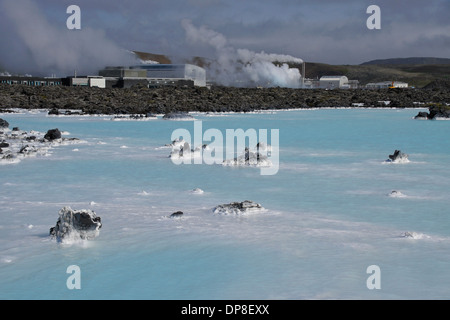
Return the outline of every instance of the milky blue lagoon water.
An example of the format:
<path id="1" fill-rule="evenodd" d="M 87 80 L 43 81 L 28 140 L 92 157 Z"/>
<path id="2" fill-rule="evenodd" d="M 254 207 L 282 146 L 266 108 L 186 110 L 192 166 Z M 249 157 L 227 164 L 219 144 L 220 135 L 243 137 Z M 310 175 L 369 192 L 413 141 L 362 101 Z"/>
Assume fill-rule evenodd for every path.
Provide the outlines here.
<path id="1" fill-rule="evenodd" d="M 291 111 L 257 114 L 229 114 L 225 116 L 194 115 L 203 122 L 203 129 L 216 128 L 225 133 L 225 129 L 280 129 L 280 169 L 275 176 L 262 176 L 259 168 L 237 168 L 218 165 L 175 165 L 168 157 L 170 149 L 160 147 L 170 142 L 173 130 L 183 127 L 193 132 L 193 121 L 111 121 L 106 117 L 48 117 L 45 112 L 0 115 L 13 126 L 25 130 L 45 131 L 54 128 L 70 132 L 69 137 L 81 138 L 84 143 L 55 147 L 47 157 L 27 158 L 16 164 L 0 165 L 0 299 L 335 299 L 450 299 L 450 122 L 412 120 L 419 110 L 328 109 Z M 49 237 L 49 228 L 55 225 L 59 210 L 65 206 L 93 210 L 103 219 L 99 237 L 92 240 L 60 243 Z M 244 216 L 224 216 L 213 214 L 212 209 L 219 204 L 252 199 L 267 210 Z M 75 264 L 81 269 L 81 290 L 68 290 L 66 268 Z M 370 275 L 365 270 L 372 265 L 379 265 L 381 289 L 369 290 L 366 283 Z M 384 162 L 398 148 L 409 155 L 410 163 L 393 164 Z M 185 213 L 182 219 L 167 218 L 178 209 Z M 394 190 L 401 191 L 402 197 L 388 196 Z M 193 188 L 202 188 L 204 194 L 192 194 Z M 414 232 L 414 237 L 403 237 L 405 232 Z"/>

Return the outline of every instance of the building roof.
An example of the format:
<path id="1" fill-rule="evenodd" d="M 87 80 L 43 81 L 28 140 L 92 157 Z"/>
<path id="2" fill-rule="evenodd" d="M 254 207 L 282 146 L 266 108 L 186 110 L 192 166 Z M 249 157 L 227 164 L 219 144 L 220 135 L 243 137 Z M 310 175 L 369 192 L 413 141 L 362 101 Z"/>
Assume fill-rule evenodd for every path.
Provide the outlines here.
<path id="1" fill-rule="evenodd" d="M 334 80 L 339 80 L 343 78 L 348 78 L 345 76 L 323 76 L 319 79 L 322 80 L 329 80 L 327 79 Z"/>
<path id="2" fill-rule="evenodd" d="M 148 70 L 149 69 L 162 70 L 166 70 L 181 69 L 186 67 L 187 66 L 194 67 L 200 69 L 204 69 L 195 65 L 187 64 L 143 64 L 141 65 L 137 65 L 129 67 L 132 69 L 144 69 Z"/>
<path id="3" fill-rule="evenodd" d="M 383 82 L 369 83 L 366 85 L 391 85 L 392 83 L 397 84 L 407 84 L 406 82 L 398 81 L 393 81 L 395 82 L 389 81 L 381 81 Z"/>

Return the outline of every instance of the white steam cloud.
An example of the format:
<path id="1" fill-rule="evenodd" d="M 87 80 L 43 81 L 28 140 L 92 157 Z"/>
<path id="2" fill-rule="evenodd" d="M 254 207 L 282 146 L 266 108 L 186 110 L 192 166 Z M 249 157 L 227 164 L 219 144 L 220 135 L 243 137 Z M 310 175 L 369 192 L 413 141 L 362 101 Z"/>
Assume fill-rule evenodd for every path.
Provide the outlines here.
<path id="1" fill-rule="evenodd" d="M 82 30 L 68 30 L 65 22 L 69 15 L 62 9 L 60 20 L 50 22 L 42 13 L 39 6 L 29 0 L 1 0 L 0 9 L 8 21 L 2 24 L 8 26 L 8 34 L 4 36 L 9 43 L 1 49 L 9 52 L 2 53 L 1 58 L 5 67 L 15 72 L 36 72 L 42 75 L 47 75 L 57 73 L 63 76 L 72 74 L 76 69 L 79 74 L 88 74 L 95 73 L 106 65 L 112 65 L 125 64 L 131 62 L 133 57 L 127 51 L 120 48 L 106 37 L 105 33 L 101 30 L 94 29 L 84 26 L 82 21 Z"/>
<path id="2" fill-rule="evenodd" d="M 188 20 L 183 20 L 182 25 L 185 30 L 188 41 L 194 44 L 202 44 L 207 45 L 214 49 L 215 53 L 215 61 L 208 67 L 209 77 L 220 84 L 232 86 L 244 86 L 255 85 L 267 87 L 278 87 L 299 88 L 301 84 L 301 75 L 299 69 L 295 68 L 289 68 L 287 62 L 302 64 L 303 60 L 289 55 L 277 54 L 270 54 L 263 52 L 258 53 L 245 49 L 237 49 L 230 45 L 224 35 L 208 28 L 204 26 L 200 27 L 196 27 Z M 275 65 L 274 62 L 281 63 L 281 65 Z"/>

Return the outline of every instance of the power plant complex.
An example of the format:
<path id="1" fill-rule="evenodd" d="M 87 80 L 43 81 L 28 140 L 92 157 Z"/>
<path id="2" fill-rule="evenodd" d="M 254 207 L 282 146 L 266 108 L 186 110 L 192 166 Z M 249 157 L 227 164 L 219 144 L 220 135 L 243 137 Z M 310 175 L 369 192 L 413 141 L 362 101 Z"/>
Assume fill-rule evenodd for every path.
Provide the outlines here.
<path id="1" fill-rule="evenodd" d="M 204 68 L 191 64 L 165 64 L 154 63 L 150 64 L 144 64 L 126 67 L 124 66 L 109 66 L 99 71 L 98 75 L 88 76 L 78 76 L 76 75 L 63 78 L 45 77 L 17 76 L 0 75 L 0 84 L 18 84 L 30 86 L 56 86 L 61 85 L 106 88 L 130 88 L 135 85 L 142 85 L 150 88 L 165 87 L 169 86 L 176 87 L 210 87 L 207 83 L 206 72 Z M 339 89 L 355 89 L 360 88 L 373 89 L 396 88 L 407 88 L 408 84 L 403 82 L 395 81 L 394 82 L 388 81 L 377 83 L 370 83 L 363 87 L 361 87 L 358 80 L 350 80 L 344 75 L 323 76 L 319 79 L 311 79 L 305 78 L 305 62 L 302 65 L 302 76 L 299 84 L 299 88 L 306 89 L 324 89 L 328 90 Z"/>

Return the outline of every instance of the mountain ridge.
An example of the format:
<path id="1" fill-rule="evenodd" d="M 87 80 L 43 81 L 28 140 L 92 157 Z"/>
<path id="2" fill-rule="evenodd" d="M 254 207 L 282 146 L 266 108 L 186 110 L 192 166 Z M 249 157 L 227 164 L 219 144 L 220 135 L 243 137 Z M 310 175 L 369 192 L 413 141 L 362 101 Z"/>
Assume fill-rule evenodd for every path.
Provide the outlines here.
<path id="1" fill-rule="evenodd" d="M 409 57 L 407 58 L 400 58 L 378 59 L 369 61 L 359 64 L 362 65 L 443 65 L 450 64 L 450 58 L 424 57 Z"/>

